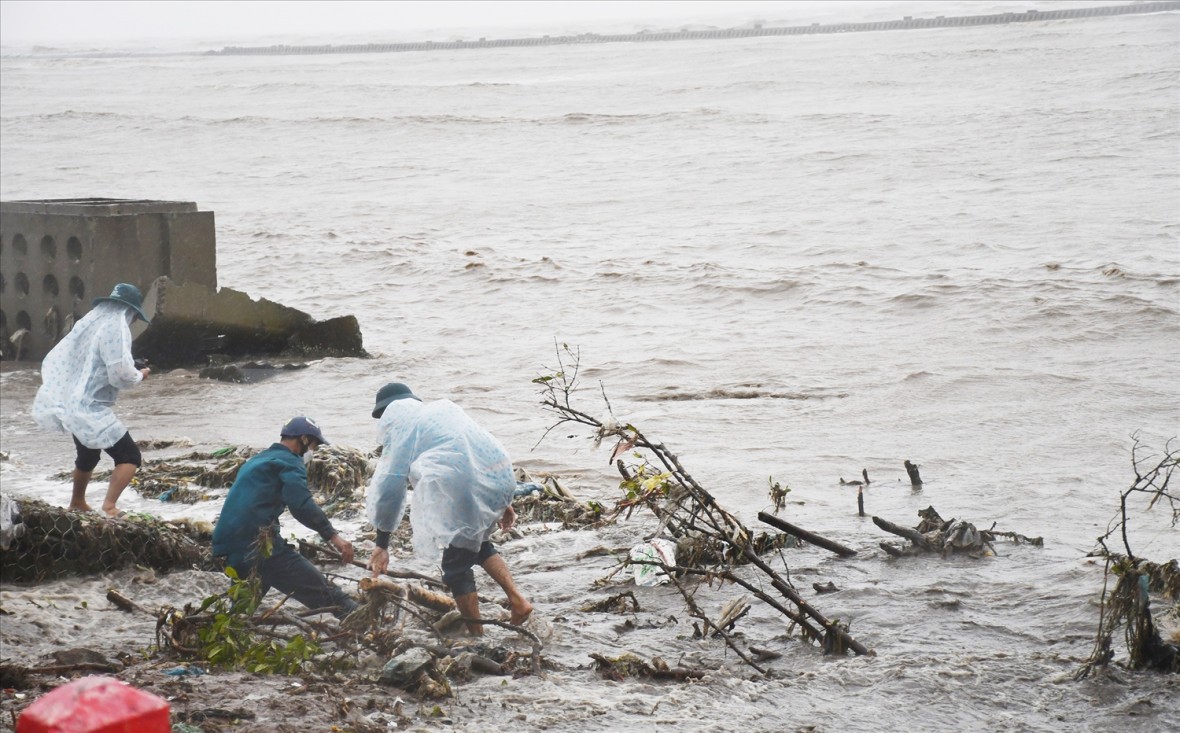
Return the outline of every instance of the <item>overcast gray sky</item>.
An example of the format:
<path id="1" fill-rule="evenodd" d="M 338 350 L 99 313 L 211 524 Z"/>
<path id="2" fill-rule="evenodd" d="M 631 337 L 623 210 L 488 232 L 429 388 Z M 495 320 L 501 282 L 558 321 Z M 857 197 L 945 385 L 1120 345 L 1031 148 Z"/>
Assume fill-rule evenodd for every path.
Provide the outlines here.
<path id="1" fill-rule="evenodd" d="M 793 18 L 809 12 L 839 7 L 841 12 L 888 11 L 892 7 L 915 4 L 896 0 L 767 0 L 760 2 L 748 0 L 487 0 L 416 1 L 221 0 L 0 0 L 0 42 L 7 44 L 66 44 L 147 40 L 157 43 L 171 39 L 217 40 L 282 35 L 332 35 L 387 31 L 400 37 L 416 35 L 411 31 L 486 30 L 489 36 L 505 30 L 548 27 L 561 28 L 579 23 L 590 29 L 631 21 L 702 22 L 724 19 L 736 24 L 755 19 Z M 932 11 L 940 4 L 930 3 Z"/>

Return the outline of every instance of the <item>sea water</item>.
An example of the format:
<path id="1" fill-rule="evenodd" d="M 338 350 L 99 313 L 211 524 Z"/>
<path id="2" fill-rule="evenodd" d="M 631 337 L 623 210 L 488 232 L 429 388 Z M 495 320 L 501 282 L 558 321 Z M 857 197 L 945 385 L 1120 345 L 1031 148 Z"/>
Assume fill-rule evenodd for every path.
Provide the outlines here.
<path id="1" fill-rule="evenodd" d="M 1133 456 L 1154 464 L 1180 429 L 1180 13 L 1162 14 L 921 31 L 703 41 L 326 56 L 68 55 L 7 50 L 0 60 L 0 193 L 4 200 L 97 197 L 194 201 L 216 214 L 218 283 L 325 317 L 357 315 L 371 359 L 326 359 L 251 386 L 203 380 L 189 369 L 159 374 L 121 395 L 118 410 L 137 439 L 187 437 L 200 446 L 268 445 L 291 414 L 313 415 L 332 441 L 368 450 L 375 444 L 372 397 L 384 382 L 405 381 L 424 399 L 452 398 L 501 439 L 519 466 L 563 474 L 575 494 L 616 498 L 609 450 L 541 408 L 534 378 L 579 364 L 575 407 L 598 418 L 611 411 L 675 453 L 686 470 L 744 522 L 757 527 L 771 481 L 790 487 L 784 518 L 862 550 L 853 564 L 819 554 L 785 555 L 802 587 L 831 578 L 846 591 L 814 600 L 879 655 L 826 665 L 799 651 L 811 676 L 722 708 L 722 717 L 778 709 L 776 695 L 834 731 L 900 727 L 921 706 L 940 728 L 1174 730 L 1180 723 L 1176 681 L 1149 676 L 1101 684 L 1063 681 L 1092 650 L 1103 566 L 1087 558 L 1134 479 Z M 866 512 L 912 527 L 921 508 L 1045 540 L 1044 548 L 1000 544 L 998 558 L 889 560 L 876 545 L 891 538 L 856 513 L 856 492 L 839 483 L 869 473 Z M 2 376 L 3 489 L 65 504 L 69 486 L 49 477 L 72 462 L 69 440 L 39 434 L 28 415 L 38 372 L 10 368 Z M 1130 541 L 1135 554 L 1164 561 L 1180 554 L 1168 505 L 1132 512 Z M 903 461 L 918 463 L 925 485 L 912 489 Z M 153 509 L 128 490 L 126 507 Z"/>

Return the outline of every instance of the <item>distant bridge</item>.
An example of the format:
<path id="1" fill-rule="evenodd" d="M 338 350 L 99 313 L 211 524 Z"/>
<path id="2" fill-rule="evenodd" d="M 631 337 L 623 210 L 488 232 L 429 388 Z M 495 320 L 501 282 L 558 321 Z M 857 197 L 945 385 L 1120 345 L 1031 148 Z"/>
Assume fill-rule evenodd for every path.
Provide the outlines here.
<path id="1" fill-rule="evenodd" d="M 475 49 L 556 45 L 704 40 L 905 30 L 975 26 L 1180 11 L 1180 0 L 1153 1 L 1111 6 L 1043 11 L 1032 10 L 1022 13 L 1009 12 L 985 15 L 925 18 L 905 17 L 899 20 L 875 22 L 824 24 L 784 27 L 764 27 L 706 30 L 683 30 L 671 32 L 646 32 L 604 35 L 590 33 L 568 36 L 553 36 L 467 41 L 350 44 L 344 45 L 276 45 L 261 47 L 226 47 L 219 51 L 208 51 L 212 55 L 253 55 L 352 54 Z"/>

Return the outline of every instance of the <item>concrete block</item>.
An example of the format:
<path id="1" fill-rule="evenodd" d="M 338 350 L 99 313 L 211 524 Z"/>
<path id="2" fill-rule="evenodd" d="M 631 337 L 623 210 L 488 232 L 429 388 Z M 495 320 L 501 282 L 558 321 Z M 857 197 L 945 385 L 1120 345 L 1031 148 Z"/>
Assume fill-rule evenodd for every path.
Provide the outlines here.
<path id="1" fill-rule="evenodd" d="M 118 282 L 129 282 L 143 289 L 160 275 L 217 288 L 214 213 L 198 211 L 196 203 L 184 202 L 89 198 L 79 199 L 0 202 L 0 357 L 39 360 L 91 307 L 93 298 L 108 295 Z"/>
<path id="2" fill-rule="evenodd" d="M 288 347 L 292 353 L 325 356 L 368 356 L 363 347 L 363 339 L 356 316 L 349 315 L 312 323 L 302 328 L 291 336 Z"/>
<path id="3" fill-rule="evenodd" d="M 227 288 L 214 290 L 198 283 L 176 283 L 165 276 L 154 282 L 145 294 L 144 309 L 152 319 L 152 324 L 136 335 L 134 349 L 136 356 L 164 368 L 205 363 L 209 354 L 223 354 L 233 357 L 282 353 L 292 335 L 314 322 L 309 314 L 265 299 L 253 300 L 245 293 Z"/>

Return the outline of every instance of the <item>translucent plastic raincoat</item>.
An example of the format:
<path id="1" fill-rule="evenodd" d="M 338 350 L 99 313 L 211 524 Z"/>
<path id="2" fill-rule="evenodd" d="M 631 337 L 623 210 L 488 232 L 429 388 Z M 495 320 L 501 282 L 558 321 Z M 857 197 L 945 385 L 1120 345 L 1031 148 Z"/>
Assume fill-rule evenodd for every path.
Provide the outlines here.
<path id="1" fill-rule="evenodd" d="M 378 424 L 378 436 L 383 447 L 381 458 L 367 491 L 367 517 L 377 530 L 392 532 L 400 524 L 405 508 L 407 485 L 413 485 L 412 529 L 414 549 L 420 557 L 435 561 L 449 544 L 475 551 L 489 538 L 502 514 L 511 503 L 516 486 L 510 458 L 500 443 L 452 402 L 445 400 L 423 403 L 409 398 L 389 403 Z"/>
<path id="2" fill-rule="evenodd" d="M 128 431 L 111 410 L 120 390 L 142 382 L 142 374 L 134 366 L 129 325 L 135 314 L 129 307 L 116 302 L 104 301 L 95 305 L 42 360 L 42 384 L 33 404 L 33 418 L 43 430 L 73 434 L 84 446 L 103 450 L 112 446 Z"/>

